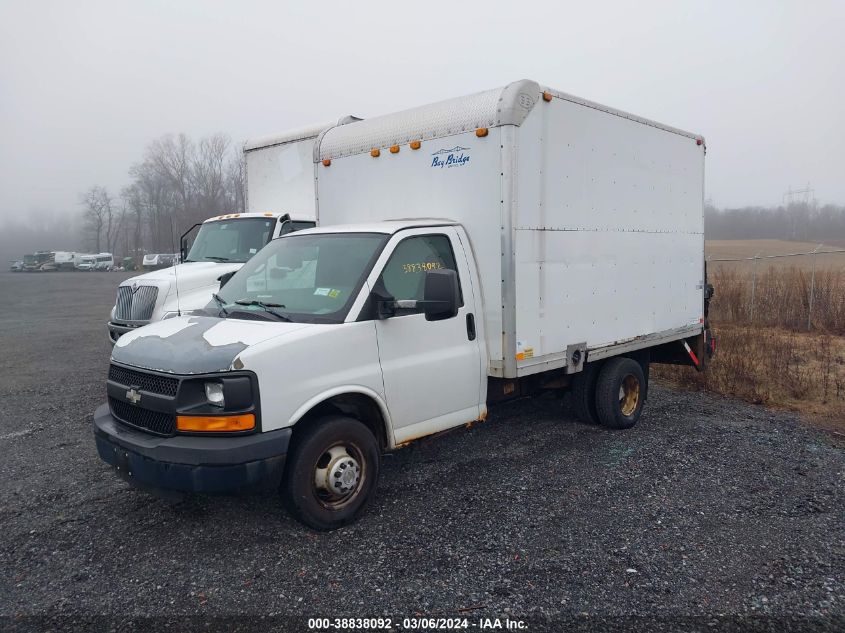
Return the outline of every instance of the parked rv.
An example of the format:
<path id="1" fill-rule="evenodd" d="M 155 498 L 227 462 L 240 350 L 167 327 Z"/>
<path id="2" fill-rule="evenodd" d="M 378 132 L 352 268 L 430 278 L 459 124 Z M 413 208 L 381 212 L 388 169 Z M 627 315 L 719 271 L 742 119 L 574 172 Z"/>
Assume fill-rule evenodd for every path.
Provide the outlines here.
<path id="1" fill-rule="evenodd" d="M 73 252 L 60 251 L 56 251 L 54 259 L 57 271 L 71 271 L 75 270 L 77 265 L 81 260 L 81 254 Z"/>
<path id="2" fill-rule="evenodd" d="M 286 505 L 299 520 L 316 529 L 331 529 L 357 519 L 376 488 L 381 454 L 433 433 L 485 419 L 492 403 L 545 390 L 571 389 L 580 418 L 613 429 L 631 428 L 642 417 L 651 363 L 689 364 L 703 370 L 713 346 L 707 327 L 708 296 L 703 257 L 703 141 L 702 137 L 523 80 L 494 90 L 331 129 L 314 148 L 321 227 L 288 235 L 269 244 L 233 275 L 203 312 L 148 326 L 121 338 L 114 347 L 107 384 L 108 402 L 95 412 L 95 438 L 100 456 L 134 484 L 181 491 L 226 491 L 262 484 L 281 487 Z"/>
<path id="3" fill-rule="evenodd" d="M 33 254 L 24 255 L 24 271 L 29 272 L 40 272 L 42 265 L 49 261 L 51 261 L 54 254 L 48 251 L 39 251 Z"/>
<path id="4" fill-rule="evenodd" d="M 122 335 L 143 325 L 204 307 L 219 288 L 221 279 L 231 275 L 272 239 L 296 230 L 312 227 L 316 225 L 313 150 L 318 135 L 325 130 L 357 119 L 346 117 L 333 124 L 322 124 L 292 130 L 283 134 L 247 142 L 244 146 L 247 181 L 247 213 L 216 216 L 188 230 L 181 238 L 181 265 L 137 276 L 122 282 L 118 288 L 116 301 L 108 325 L 110 339 L 114 342 Z M 199 231 L 189 248 L 188 237 L 196 227 Z"/>

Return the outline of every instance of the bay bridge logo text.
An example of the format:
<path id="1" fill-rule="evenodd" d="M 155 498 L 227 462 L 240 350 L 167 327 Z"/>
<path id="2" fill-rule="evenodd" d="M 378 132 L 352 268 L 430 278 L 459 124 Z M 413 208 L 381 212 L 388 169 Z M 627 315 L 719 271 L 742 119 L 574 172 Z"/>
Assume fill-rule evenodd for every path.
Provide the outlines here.
<path id="1" fill-rule="evenodd" d="M 431 167 L 444 168 L 450 168 L 458 166 L 462 166 L 468 163 L 471 157 L 468 154 L 469 148 L 458 146 L 450 149 L 442 149 L 432 154 L 432 158 Z"/>

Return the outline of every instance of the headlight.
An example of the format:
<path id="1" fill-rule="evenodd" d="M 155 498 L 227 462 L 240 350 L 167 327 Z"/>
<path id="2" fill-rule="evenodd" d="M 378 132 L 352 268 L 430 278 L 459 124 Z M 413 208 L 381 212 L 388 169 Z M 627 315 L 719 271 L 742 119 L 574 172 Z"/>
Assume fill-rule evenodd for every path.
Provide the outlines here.
<path id="1" fill-rule="evenodd" d="M 225 406 L 225 402 L 223 390 L 223 384 L 219 382 L 205 382 L 205 391 L 208 402 L 212 405 L 221 408 Z"/>

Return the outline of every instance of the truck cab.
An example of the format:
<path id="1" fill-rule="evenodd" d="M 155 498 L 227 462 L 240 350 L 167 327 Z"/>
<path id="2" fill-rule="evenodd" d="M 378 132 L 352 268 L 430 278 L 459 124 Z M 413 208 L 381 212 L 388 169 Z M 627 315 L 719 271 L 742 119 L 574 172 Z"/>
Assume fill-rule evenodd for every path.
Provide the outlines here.
<path id="1" fill-rule="evenodd" d="M 479 309 L 477 270 L 462 226 L 447 220 L 413 220 L 303 230 L 272 242 L 242 267 L 204 309 L 124 334 L 114 346 L 108 384 L 109 403 L 94 416 L 99 454 L 143 485 L 187 491 L 221 491 L 281 481 L 293 437 L 306 442 L 291 459 L 303 468 L 288 467 L 302 476 L 289 478 L 287 498 L 297 515 L 310 525 L 325 530 L 357 517 L 378 476 L 378 454 L 421 436 L 482 418 L 486 415 L 486 348 L 483 322 L 474 319 Z M 331 420 L 328 437 L 320 421 Z M 319 437 L 307 441 L 309 428 Z M 166 453 L 168 463 L 154 461 Z"/>
<path id="2" fill-rule="evenodd" d="M 194 241 L 181 264 L 149 272 L 123 281 L 118 288 L 116 301 L 108 323 L 109 336 L 113 343 L 125 333 L 152 322 L 177 316 L 181 312 L 188 312 L 205 306 L 219 286 L 221 277 L 237 270 L 271 240 L 287 233 L 315 225 L 314 219 L 306 217 L 275 213 L 240 213 L 213 217 L 202 223 Z"/>

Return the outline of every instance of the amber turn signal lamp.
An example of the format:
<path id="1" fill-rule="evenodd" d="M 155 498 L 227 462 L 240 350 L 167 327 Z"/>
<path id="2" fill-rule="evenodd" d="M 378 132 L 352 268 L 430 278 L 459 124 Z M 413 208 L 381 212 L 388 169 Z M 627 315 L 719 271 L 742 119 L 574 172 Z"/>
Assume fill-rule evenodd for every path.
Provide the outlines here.
<path id="1" fill-rule="evenodd" d="M 176 421 L 177 430 L 181 431 L 204 432 L 234 432 L 251 430 L 255 428 L 255 417 L 252 413 L 248 414 L 229 416 L 177 416 Z"/>
<path id="2" fill-rule="evenodd" d="M 329 159 L 323 159 L 322 162 L 323 166 L 326 167 L 330 166 L 331 164 L 331 160 Z"/>
<path id="3" fill-rule="evenodd" d="M 389 148 L 390 153 L 394 154 L 399 153 L 400 149 L 401 148 L 397 145 L 394 145 Z"/>
<path id="4" fill-rule="evenodd" d="M 544 101 L 549 102 L 552 100 L 552 95 L 549 91 L 544 91 L 542 95 Z"/>
<path id="5" fill-rule="evenodd" d="M 380 150 L 377 148 L 373 148 L 370 153 L 371 156 L 374 157 L 379 157 L 380 155 Z"/>
<path id="6" fill-rule="evenodd" d="M 420 149 L 421 145 L 421 141 L 417 140 L 413 140 L 415 141 L 411 141 L 409 145 L 412 150 L 415 150 Z"/>
<path id="7" fill-rule="evenodd" d="M 488 134 L 488 128 L 478 128 L 475 133 L 477 137 L 486 137 Z"/>

